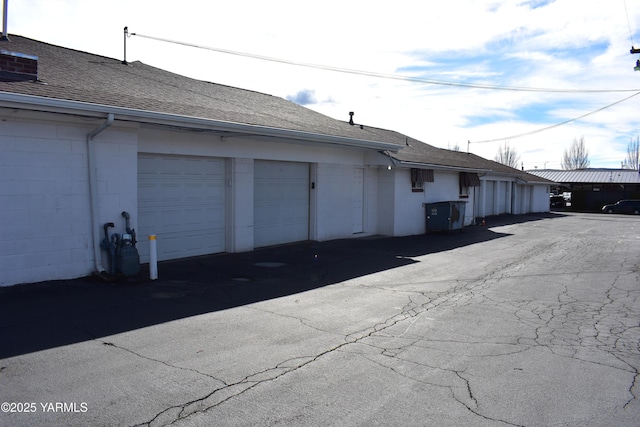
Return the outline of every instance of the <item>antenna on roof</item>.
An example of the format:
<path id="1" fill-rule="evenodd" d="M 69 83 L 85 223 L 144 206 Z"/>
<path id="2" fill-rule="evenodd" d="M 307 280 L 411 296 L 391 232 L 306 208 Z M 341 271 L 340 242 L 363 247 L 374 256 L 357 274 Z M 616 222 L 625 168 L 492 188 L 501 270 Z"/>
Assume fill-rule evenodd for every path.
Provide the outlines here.
<path id="1" fill-rule="evenodd" d="M 2 35 L 0 38 L 1 41 L 9 41 L 7 28 L 8 10 L 8 0 L 4 0 L 3 15 L 3 28 Z"/>

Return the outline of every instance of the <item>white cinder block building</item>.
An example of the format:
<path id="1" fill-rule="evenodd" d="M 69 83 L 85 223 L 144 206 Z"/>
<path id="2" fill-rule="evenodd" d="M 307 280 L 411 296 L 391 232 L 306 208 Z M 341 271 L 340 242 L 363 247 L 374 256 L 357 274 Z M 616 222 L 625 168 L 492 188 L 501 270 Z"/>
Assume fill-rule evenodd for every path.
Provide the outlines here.
<path id="1" fill-rule="evenodd" d="M 259 247 L 306 240 L 325 240 L 377 234 L 395 236 L 425 233 L 423 202 L 446 200 L 468 200 L 465 223 L 470 224 L 477 217 L 494 214 L 548 211 L 548 181 L 469 154 L 438 149 L 391 131 L 335 120 L 278 97 L 186 78 L 137 62 L 129 63 L 43 43 L 19 36 L 9 36 L 9 41 L 0 41 L 0 286 L 82 276 L 105 270 L 106 254 L 100 247 L 105 223 L 114 222 L 116 231 L 124 231 L 123 211 L 131 213 L 131 224 L 137 231 L 142 262 L 148 261 L 147 235 L 157 234 L 159 260 L 166 260 L 222 252 L 243 252 Z"/>

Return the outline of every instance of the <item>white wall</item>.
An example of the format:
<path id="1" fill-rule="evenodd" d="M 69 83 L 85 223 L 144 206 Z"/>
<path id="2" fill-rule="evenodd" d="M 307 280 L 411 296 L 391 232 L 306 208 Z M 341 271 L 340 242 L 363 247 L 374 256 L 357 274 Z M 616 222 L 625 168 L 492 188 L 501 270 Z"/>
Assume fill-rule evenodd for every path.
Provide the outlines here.
<path id="1" fill-rule="evenodd" d="M 412 192 L 410 176 L 410 169 L 395 169 L 395 208 L 393 236 L 404 236 L 424 233 L 425 229 L 425 223 L 424 209 L 422 205 L 424 198 L 424 193 Z"/>
<path id="2" fill-rule="evenodd" d="M 254 159 L 306 162 L 310 164 L 310 178 L 315 188 L 310 189 L 310 236 L 314 241 L 353 237 L 353 168 L 364 169 L 364 196 L 363 235 L 381 234 L 391 236 L 422 234 L 425 230 L 424 203 L 453 200 L 467 200 L 465 225 L 470 225 L 475 214 L 474 191 L 470 191 L 469 198 L 459 199 L 459 172 L 435 171 L 435 183 L 425 183 L 424 192 L 411 192 L 410 169 L 393 167 L 388 170 L 389 159 L 373 151 L 277 141 L 271 139 L 225 138 L 209 133 L 183 132 L 121 123 L 117 121 L 94 139 L 98 189 L 98 206 L 97 219 L 102 239 L 102 223 L 113 222 L 117 225 L 111 232 L 124 232 L 123 210 L 132 213 L 132 227 L 137 228 L 137 153 L 171 154 L 218 157 L 227 160 L 228 199 L 226 246 L 228 251 L 239 252 L 253 249 L 253 223 Z M 67 279 L 87 275 L 94 271 L 93 246 L 89 197 L 86 135 L 104 123 L 104 119 L 76 119 L 70 116 L 0 110 L 0 285 L 56 279 Z M 548 212 L 548 186 L 535 186 L 531 190 L 532 210 Z M 141 244 L 146 244 L 146 236 L 138 236 Z M 106 267 L 106 253 L 102 261 Z"/>
<path id="3" fill-rule="evenodd" d="M 469 225 L 473 223 L 474 217 L 474 190 L 470 188 L 469 198 L 461 198 L 459 192 L 459 173 L 439 170 L 434 170 L 434 183 L 424 183 L 424 192 L 413 192 L 411 187 L 410 174 L 410 169 L 404 168 L 393 169 L 392 174 L 386 174 L 381 170 L 379 174 L 383 179 L 379 179 L 379 190 L 380 196 L 384 201 L 378 211 L 380 216 L 379 223 L 380 234 L 395 236 L 403 236 L 421 234 L 425 233 L 425 209 L 422 204 L 445 201 L 466 201 L 464 225 Z M 392 202 L 395 207 L 394 212 L 389 212 L 389 206 Z M 393 182 L 389 182 L 389 175 L 393 176 Z"/>
<path id="4" fill-rule="evenodd" d="M 365 196 L 364 205 L 364 231 L 363 235 L 370 235 L 379 234 L 378 218 L 379 214 L 378 208 L 379 204 L 378 199 L 379 195 L 378 180 L 379 174 L 384 173 L 387 168 L 369 167 L 364 169 L 364 192 Z"/>
<path id="5" fill-rule="evenodd" d="M 396 169 L 389 170 L 384 168 L 378 172 L 377 187 L 378 191 L 377 200 L 377 233 L 381 235 L 390 236 L 394 236 L 395 228 L 396 206 L 398 203 L 396 200 Z"/>
<path id="6" fill-rule="evenodd" d="M 364 165 L 364 150 L 353 148 L 345 148 L 281 141 L 270 138 L 259 139 L 248 137 L 221 137 L 217 134 L 209 133 L 182 132 L 156 128 L 143 127 L 139 130 L 138 145 L 138 151 L 149 153 L 206 156 L 226 158 L 237 158 L 315 163 L 328 163 L 348 165 Z"/>
<path id="7" fill-rule="evenodd" d="M 90 274 L 94 269 L 88 178 L 86 135 L 105 120 L 86 120 L 74 123 L 70 118 L 32 113 L 13 114 L 1 109 L 0 147 L 0 286 L 19 283 L 71 278 Z M 124 230 L 124 219 L 120 216 L 123 210 L 135 213 L 137 209 L 136 162 L 136 135 L 125 129 L 113 127 L 98 135 L 95 140 L 98 187 L 98 216 L 100 224 L 112 221 Z"/>
<path id="8" fill-rule="evenodd" d="M 0 285 L 58 279 L 68 279 L 91 274 L 95 269 L 89 195 L 86 135 L 104 123 L 104 119 L 77 119 L 51 114 L 9 113 L 2 109 L 0 132 L 0 222 Z M 310 163 L 312 178 L 316 188 L 311 191 L 311 237 L 317 240 L 352 237 L 352 189 L 347 183 L 352 183 L 354 167 L 364 168 L 365 235 L 378 233 L 378 166 L 370 164 L 384 160 L 382 156 L 365 155 L 365 150 L 236 138 L 221 139 L 218 135 L 162 130 L 121 123 L 117 121 L 94 139 L 97 178 L 98 211 L 97 218 L 102 240 L 102 224 L 113 221 L 117 226 L 109 232 L 124 232 L 124 222 L 120 212 L 127 211 L 132 214 L 131 226 L 137 229 L 137 152 L 219 157 L 227 159 L 228 187 L 228 230 L 226 238 L 227 250 L 237 252 L 253 249 L 253 159 L 272 159 Z M 146 236 L 138 235 L 140 244 L 146 244 Z M 102 264 L 107 267 L 106 253 L 102 252 Z"/>
<path id="9" fill-rule="evenodd" d="M 460 198 L 459 177 L 459 172 L 435 170 L 434 183 L 425 183 L 425 188 L 424 197 L 425 203 L 431 203 L 445 201 L 462 201 L 466 202 L 465 207 L 465 214 L 464 225 L 467 226 L 473 224 L 475 220 L 476 200 L 479 188 L 470 187 L 468 197 L 464 198 Z"/>
<path id="10" fill-rule="evenodd" d="M 531 187 L 531 208 L 530 212 L 537 213 L 546 212 L 550 212 L 550 205 L 549 200 L 550 186 L 546 185 L 535 185 Z"/>

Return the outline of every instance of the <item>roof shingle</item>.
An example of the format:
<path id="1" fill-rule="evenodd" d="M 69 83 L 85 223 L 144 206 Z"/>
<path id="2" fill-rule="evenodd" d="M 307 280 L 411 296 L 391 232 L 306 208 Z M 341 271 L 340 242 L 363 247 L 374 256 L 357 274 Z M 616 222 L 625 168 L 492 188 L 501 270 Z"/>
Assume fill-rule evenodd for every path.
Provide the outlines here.
<path id="1" fill-rule="evenodd" d="M 369 126 L 351 125 L 347 122 L 336 120 L 284 99 L 257 92 L 189 78 L 147 65 L 138 61 L 126 64 L 119 60 L 54 45 L 11 34 L 8 41 L 0 41 L 0 48 L 31 55 L 38 55 L 38 82 L 0 82 L 0 92 L 4 92 L 95 104 L 189 117 L 295 131 L 367 141 L 392 144 L 402 149 L 396 153 L 386 152 L 397 161 L 465 170 L 488 171 L 517 177 L 527 182 L 551 182 L 546 180 L 483 158 L 473 154 L 437 148 L 396 132 Z"/>
<path id="2" fill-rule="evenodd" d="M 0 91 L 58 99 L 83 102 L 184 116 L 252 125 L 370 141 L 402 145 L 403 139 L 389 140 L 387 135 L 367 127 L 353 126 L 326 116 L 282 98 L 261 93 L 189 78 L 147 65 L 138 61 L 126 64 L 119 60 L 52 45 L 12 34 L 9 41 L 0 42 L 0 48 L 38 56 L 38 82 L 0 82 Z"/>

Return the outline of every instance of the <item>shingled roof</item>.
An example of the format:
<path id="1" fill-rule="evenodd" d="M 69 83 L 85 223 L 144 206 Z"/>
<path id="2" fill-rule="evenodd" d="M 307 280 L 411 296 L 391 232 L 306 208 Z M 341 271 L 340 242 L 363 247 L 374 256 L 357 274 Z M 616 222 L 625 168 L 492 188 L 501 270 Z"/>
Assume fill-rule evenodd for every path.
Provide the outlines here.
<path id="1" fill-rule="evenodd" d="M 550 184 L 553 182 L 542 177 L 531 174 L 524 171 L 507 166 L 497 162 L 483 158 L 475 154 L 439 148 L 423 143 L 417 140 L 405 137 L 405 147 L 401 150 L 397 152 L 387 154 L 396 161 L 402 164 L 409 165 L 414 165 L 422 167 L 430 167 L 436 169 L 456 169 L 463 171 L 476 172 L 481 174 L 488 173 L 515 177 L 525 182 L 530 183 Z"/>
<path id="2" fill-rule="evenodd" d="M 388 139 L 391 135 L 378 129 L 351 125 L 347 122 L 336 120 L 279 97 L 190 78 L 150 66 L 138 61 L 125 64 L 120 60 L 105 57 L 58 46 L 11 34 L 9 40 L 0 42 L 0 49 L 38 57 L 38 81 L 0 82 L 0 91 L 62 100 L 75 101 L 136 110 L 170 114 L 183 117 L 190 117 L 302 132 L 403 146 L 405 140 L 399 135 L 396 140 Z"/>
<path id="3" fill-rule="evenodd" d="M 214 121 L 307 133 L 388 145 L 385 153 L 399 163 L 482 172 L 490 172 L 515 176 L 528 183 L 552 183 L 545 179 L 483 158 L 473 154 L 437 148 L 394 131 L 363 125 L 352 125 L 345 121 L 336 120 L 279 97 L 248 90 L 197 80 L 150 66 L 138 61 L 125 64 L 120 60 L 53 45 L 17 35 L 10 35 L 8 41 L 0 41 L 0 50 L 37 58 L 37 81 L 0 81 L 0 102 L 3 93 L 27 95 L 55 100 L 74 101 L 86 104 L 120 108 Z"/>

